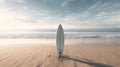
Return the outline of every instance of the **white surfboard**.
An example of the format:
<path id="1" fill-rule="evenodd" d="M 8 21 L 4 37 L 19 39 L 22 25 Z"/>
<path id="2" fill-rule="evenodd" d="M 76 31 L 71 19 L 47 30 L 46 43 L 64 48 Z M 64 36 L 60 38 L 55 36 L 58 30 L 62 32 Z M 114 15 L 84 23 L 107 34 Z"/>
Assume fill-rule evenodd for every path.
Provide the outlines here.
<path id="1" fill-rule="evenodd" d="M 63 54 L 64 48 L 64 31 L 61 24 L 60 24 L 57 31 L 56 42 L 58 55 L 61 56 Z"/>

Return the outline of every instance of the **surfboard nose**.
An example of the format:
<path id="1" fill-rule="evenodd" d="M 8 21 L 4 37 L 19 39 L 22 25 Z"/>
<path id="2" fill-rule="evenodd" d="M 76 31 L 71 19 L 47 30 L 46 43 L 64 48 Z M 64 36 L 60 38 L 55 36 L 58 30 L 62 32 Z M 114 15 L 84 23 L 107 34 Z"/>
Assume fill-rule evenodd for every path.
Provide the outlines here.
<path id="1" fill-rule="evenodd" d="M 63 31 L 62 25 L 60 24 L 59 23 L 58 30 L 59 31 Z"/>
<path id="2" fill-rule="evenodd" d="M 61 26 L 63 25 L 59 24 L 59 28 L 63 27 Z"/>

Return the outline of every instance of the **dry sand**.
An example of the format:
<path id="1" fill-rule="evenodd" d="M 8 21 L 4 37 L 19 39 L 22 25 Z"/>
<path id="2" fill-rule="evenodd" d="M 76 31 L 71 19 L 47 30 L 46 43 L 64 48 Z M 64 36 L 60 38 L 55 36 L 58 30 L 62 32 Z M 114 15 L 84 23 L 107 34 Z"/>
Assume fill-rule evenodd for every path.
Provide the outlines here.
<path id="1" fill-rule="evenodd" d="M 0 67 L 120 67 L 120 45 L 69 45 L 65 46 L 64 55 L 65 56 L 59 57 L 57 55 L 56 50 L 56 46 L 44 45 L 45 46 L 37 45 L 25 45 L 17 46 L 19 45 L 9 46 L 7 45 L 3 46 L 4 45 L 0 46 Z"/>

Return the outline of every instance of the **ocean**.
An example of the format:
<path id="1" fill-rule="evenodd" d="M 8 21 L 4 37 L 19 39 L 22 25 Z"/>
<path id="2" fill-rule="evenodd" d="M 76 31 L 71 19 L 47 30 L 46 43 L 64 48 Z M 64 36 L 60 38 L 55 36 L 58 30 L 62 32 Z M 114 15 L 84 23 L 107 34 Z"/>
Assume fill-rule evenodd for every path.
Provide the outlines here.
<path id="1" fill-rule="evenodd" d="M 85 45 L 83 44 L 87 45 L 85 44 L 89 45 L 91 44 L 94 45 L 94 44 L 97 45 L 95 44 L 100 45 L 114 45 L 112 44 L 116 45 L 120 44 L 120 32 L 71 32 L 67 31 L 66 33 L 66 31 L 64 32 L 65 36 L 65 44 L 72 44 L 79 45 L 77 44 L 81 45 L 79 44 Z M 34 44 L 32 43 L 39 44 L 56 44 L 56 31 L 41 31 L 37 32 L 39 31 L 35 32 L 37 31 L 33 31 L 31 32 L 17 32 L 5 33 L 1 32 L 0 35 L 0 43 L 5 44 L 17 44 L 15 43 L 20 44 L 24 44 L 22 43 L 27 44 Z"/>

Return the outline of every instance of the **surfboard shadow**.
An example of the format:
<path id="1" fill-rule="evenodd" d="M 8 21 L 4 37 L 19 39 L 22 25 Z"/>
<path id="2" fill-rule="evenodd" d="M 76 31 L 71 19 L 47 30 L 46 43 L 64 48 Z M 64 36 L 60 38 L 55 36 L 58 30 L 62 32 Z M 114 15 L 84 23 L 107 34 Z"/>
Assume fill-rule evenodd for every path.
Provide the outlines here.
<path id="1" fill-rule="evenodd" d="M 114 66 L 107 65 L 102 63 L 94 62 L 90 60 L 83 58 L 77 58 L 66 56 L 62 56 L 59 58 L 64 59 L 71 60 L 82 63 L 87 64 L 91 66 L 98 67 L 112 67 Z"/>

